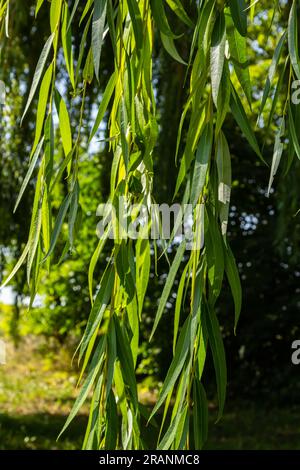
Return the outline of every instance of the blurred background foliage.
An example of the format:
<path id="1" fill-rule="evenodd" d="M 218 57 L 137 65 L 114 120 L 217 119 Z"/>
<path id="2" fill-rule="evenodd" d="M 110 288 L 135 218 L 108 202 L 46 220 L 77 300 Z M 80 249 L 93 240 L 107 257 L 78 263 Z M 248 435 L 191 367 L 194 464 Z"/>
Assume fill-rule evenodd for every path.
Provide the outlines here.
<path id="1" fill-rule="evenodd" d="M 233 307 L 231 297 L 226 285 L 218 305 L 226 348 L 229 378 L 228 397 L 230 415 L 225 415 L 221 430 L 231 432 L 230 419 L 235 402 L 251 402 L 251 408 L 245 407 L 245 423 L 255 421 L 255 412 L 268 432 L 272 427 L 272 419 L 267 426 L 260 412 L 268 413 L 283 406 L 300 406 L 300 370 L 291 363 L 291 343 L 300 337 L 300 270 L 299 266 L 300 218 L 297 212 L 300 207 L 300 162 L 295 158 L 290 171 L 288 158 L 283 158 L 270 198 L 266 198 L 269 170 L 256 157 L 228 114 L 225 129 L 232 156 L 233 185 L 228 235 L 239 266 L 243 290 L 243 305 L 237 336 L 233 336 Z M 81 153 L 80 174 L 82 220 L 75 251 L 62 260 L 57 260 L 57 265 L 43 281 L 38 302 L 29 314 L 26 309 L 27 293 L 25 270 L 19 271 L 12 284 L 11 307 L 1 306 L 0 335 L 9 335 L 16 345 L 24 343 L 24 336 L 30 334 L 45 340 L 51 352 L 53 338 L 71 352 L 79 339 L 90 309 L 87 281 L 88 262 L 97 243 L 96 226 L 99 221 L 96 212 L 97 205 L 107 199 L 111 161 L 101 128 L 89 149 L 87 143 L 91 119 L 100 101 L 99 90 L 90 86 L 87 92 Z M 7 91 L 6 105 L 1 109 L 0 132 L 0 281 L 20 256 L 28 233 L 34 183 L 27 189 L 17 212 L 13 215 L 13 209 L 21 182 L 26 173 L 30 147 L 33 137 L 33 115 L 29 114 L 20 128 L 20 115 L 41 47 L 49 33 L 47 7 L 42 7 L 37 30 L 34 20 L 34 0 L 12 2 L 10 37 L 3 49 L 4 65 L 0 72 L 0 79 L 5 82 Z M 157 169 L 154 184 L 155 197 L 158 202 L 170 202 L 174 191 L 177 171 L 174 160 L 177 129 L 185 96 L 185 67 L 169 58 L 157 42 L 154 71 L 154 81 L 157 92 L 160 132 L 154 162 Z M 163 258 L 158 263 L 157 276 L 153 265 L 143 315 L 141 344 L 138 369 L 142 390 L 155 390 L 156 385 L 165 375 L 170 362 L 172 335 L 171 326 L 176 294 L 171 295 L 158 331 L 149 347 L 147 342 L 167 268 Z M 286 26 L 287 16 L 286 1 L 280 1 L 278 11 L 271 27 L 270 0 L 263 0 L 258 3 L 256 20 L 249 27 L 249 65 L 253 88 L 253 109 L 248 111 L 254 127 L 267 70 L 281 29 Z M 256 128 L 257 136 L 268 164 L 272 157 L 275 127 L 287 90 L 283 85 L 272 125 L 267 129 L 265 125 L 273 100 L 268 100 L 264 113 Z M 107 77 L 112 67 L 112 55 L 108 47 L 103 50 L 100 74 Z M 73 98 L 71 115 L 72 125 L 76 128 L 80 104 Z M 207 367 L 205 379 L 207 388 L 213 390 L 214 374 Z M 8 420 L 13 406 L 1 425 L 13 427 L 20 425 Z M 66 77 L 59 75 L 57 84 L 63 88 L 67 86 Z M 247 443 L 231 444 L 238 448 L 255 446 L 254 440 Z M 181 56 L 186 58 L 185 40 L 179 42 Z M 74 47 L 79 48 L 81 29 L 74 37 Z M 62 184 L 56 197 L 60 200 L 65 189 Z M 170 15 L 173 21 L 173 30 L 178 31 L 177 20 Z M 105 263 L 97 264 L 98 278 Z M 282 418 L 289 426 L 290 418 L 282 412 Z M 192 13 L 191 2 L 186 1 L 186 8 Z M 57 140 L 56 151 L 61 152 L 60 144 Z M 40 446 L 48 447 L 47 438 Z M 58 386 L 67 387 L 63 379 Z M 2 389 L 2 399 L 5 403 L 5 394 Z M 107 251 L 102 254 L 105 261 Z M 76 14 L 81 15 L 80 7 Z"/>

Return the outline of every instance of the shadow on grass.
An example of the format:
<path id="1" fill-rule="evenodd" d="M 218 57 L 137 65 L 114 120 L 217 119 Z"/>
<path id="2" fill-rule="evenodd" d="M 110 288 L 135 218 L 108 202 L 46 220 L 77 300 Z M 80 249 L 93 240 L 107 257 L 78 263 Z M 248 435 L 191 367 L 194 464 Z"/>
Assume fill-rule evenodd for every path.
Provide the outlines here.
<path id="1" fill-rule="evenodd" d="M 57 437 L 63 426 L 67 418 L 65 415 L 41 414 L 30 414 L 15 416 L 4 414 L 0 414 L 0 450 L 24 450 L 28 449 L 39 450 L 51 449 L 49 450 L 61 449 L 72 450 L 81 449 L 88 417 L 80 415 L 76 417 L 70 425 L 68 429 L 57 442 Z"/>
<path id="2" fill-rule="evenodd" d="M 210 415 L 209 435 L 205 448 L 212 450 L 282 450 L 286 449 L 293 450 L 300 450 L 300 406 L 291 406 L 287 408 L 274 407 L 267 410 L 259 405 L 245 406 L 245 403 L 235 404 L 234 409 L 228 409 L 220 422 L 214 425 L 214 416 Z M 72 450 L 81 449 L 88 417 L 81 414 L 75 418 L 58 442 L 56 439 L 64 424 L 67 416 L 62 414 L 37 413 L 16 415 L 0 414 L 0 450 L 22 450 L 31 449 L 35 450 L 58 449 Z M 154 441 L 157 431 L 144 423 L 144 436 L 150 449 L 154 449 L 156 446 Z"/>

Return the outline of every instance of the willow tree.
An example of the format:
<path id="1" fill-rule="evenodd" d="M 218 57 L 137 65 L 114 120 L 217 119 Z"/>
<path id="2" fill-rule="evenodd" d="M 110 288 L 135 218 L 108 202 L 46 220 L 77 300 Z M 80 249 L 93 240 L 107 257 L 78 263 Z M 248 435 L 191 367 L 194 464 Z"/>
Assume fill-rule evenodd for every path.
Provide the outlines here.
<path id="1" fill-rule="evenodd" d="M 15 268 L 5 281 L 5 286 L 25 261 L 32 304 L 40 283 L 50 270 L 54 255 L 63 257 L 76 249 L 76 236 L 80 227 L 81 215 L 79 177 L 81 169 L 80 153 L 86 97 L 91 86 L 104 90 L 90 130 L 89 141 L 93 139 L 100 127 L 105 130 L 111 158 L 109 202 L 117 214 L 121 199 L 150 211 L 154 198 L 154 179 L 153 154 L 161 131 L 156 103 L 158 91 L 153 78 L 153 67 L 160 67 L 159 59 L 153 64 L 155 43 L 159 42 L 184 74 L 184 103 L 175 140 L 174 169 L 178 175 L 173 199 L 192 206 L 193 249 L 187 250 L 187 241 L 183 238 L 177 243 L 175 226 L 170 240 L 164 243 L 152 239 L 153 219 L 141 224 L 137 210 L 127 214 L 130 223 L 140 225 L 135 238 L 118 231 L 118 220 L 112 218 L 102 233 L 88 270 L 91 310 L 77 353 L 82 366 L 80 378 L 81 390 L 63 430 L 67 427 L 92 391 L 89 420 L 83 445 L 84 449 L 140 449 L 145 447 L 144 422 L 153 427 L 159 449 L 201 449 L 206 438 L 208 407 L 202 379 L 208 347 L 212 351 L 219 405 L 218 420 L 222 416 L 227 388 L 225 351 L 215 307 L 221 292 L 224 278 L 228 280 L 234 301 L 234 329 L 236 329 L 241 309 L 241 288 L 237 266 L 226 237 L 231 189 L 231 158 L 229 149 L 230 137 L 222 129 L 228 113 L 232 115 L 253 150 L 253 158 L 264 160 L 251 118 L 256 81 L 250 75 L 247 59 L 248 48 L 257 46 L 247 33 L 248 22 L 259 24 L 266 15 L 265 7 L 272 11 L 272 22 L 280 15 L 287 18 L 286 31 L 280 31 L 260 102 L 257 120 L 259 126 L 275 125 L 274 152 L 270 173 L 269 193 L 285 147 L 289 167 L 295 155 L 300 159 L 300 145 L 296 134 L 300 119 L 295 92 L 300 74 L 300 61 L 298 55 L 297 2 L 274 2 L 234 0 L 183 1 L 175 0 L 92 0 L 68 2 L 64 0 L 38 0 L 35 11 L 37 28 L 40 8 L 48 8 L 50 30 L 48 39 L 42 48 L 21 120 L 21 125 L 37 94 L 35 135 L 30 154 L 30 164 L 16 203 L 16 209 L 36 168 L 36 185 L 28 241 Z M 151 412 L 139 403 L 135 370 L 138 356 L 140 323 L 152 258 L 169 255 L 170 247 L 175 254 L 163 287 L 150 339 L 155 335 L 180 267 L 180 276 L 174 312 L 173 339 L 173 358 L 156 403 Z M 0 0 L 2 57 L 10 34 L 10 0 Z M 95 288 L 94 271 L 112 230 L 114 235 L 110 255 Z M 114 71 L 108 76 L 101 74 L 101 50 L 111 49 Z M 53 194 L 63 179 L 68 188 L 55 218 L 53 210 Z M 81 103 L 78 121 L 74 124 L 70 118 L 72 102 Z M 63 66 L 68 76 L 68 85 L 62 88 L 57 79 L 58 71 Z M 63 253 L 57 253 L 57 242 L 62 232 L 69 234 Z M 54 135 L 58 131 L 64 156 L 56 152 Z M 81 34 L 79 50 L 75 53 L 74 38 Z M 284 97 L 284 108 L 277 107 L 279 95 Z M 173 30 L 172 24 L 180 25 L 183 35 Z M 264 106 L 272 101 L 267 116 Z"/>

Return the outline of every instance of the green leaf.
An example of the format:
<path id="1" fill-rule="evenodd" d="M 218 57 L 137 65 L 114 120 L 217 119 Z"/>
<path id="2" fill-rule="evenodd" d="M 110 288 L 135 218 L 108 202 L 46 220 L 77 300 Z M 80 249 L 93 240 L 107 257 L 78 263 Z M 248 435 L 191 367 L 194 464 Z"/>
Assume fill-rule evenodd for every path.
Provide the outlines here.
<path id="1" fill-rule="evenodd" d="M 101 52 L 103 41 L 104 28 L 105 24 L 106 14 L 107 0 L 94 0 L 94 10 L 92 26 L 92 48 L 94 67 L 96 77 L 99 82 L 99 74 L 100 64 Z"/>
<path id="2" fill-rule="evenodd" d="M 229 5 L 234 24 L 240 34 L 240 35 L 245 36 L 247 35 L 247 5 L 245 1 L 246 0 L 229 0 Z"/>
<path id="3" fill-rule="evenodd" d="M 31 156 L 33 155 L 40 139 L 42 133 L 44 122 L 45 115 L 47 107 L 49 91 L 51 83 L 53 67 L 53 63 L 51 63 L 46 71 L 42 81 L 39 93 L 39 97 L 37 111 L 36 119 L 35 136 L 34 141 L 31 152 Z"/>
<path id="4" fill-rule="evenodd" d="M 300 158 L 300 146 L 296 130 L 295 123 L 293 117 L 293 115 L 290 103 L 289 102 L 288 109 L 288 113 L 289 131 L 292 139 L 292 143 L 296 153 L 297 156 L 299 160 Z"/>
<path id="5" fill-rule="evenodd" d="M 93 127 L 89 138 L 89 143 L 98 130 L 102 120 L 103 119 L 109 103 L 115 88 L 117 76 L 116 72 L 112 72 L 114 73 L 111 75 L 104 92 L 102 98 Z"/>
<path id="6" fill-rule="evenodd" d="M 184 256 L 185 248 L 186 248 L 185 243 L 186 242 L 182 242 L 177 249 L 177 251 L 166 280 L 162 294 L 159 303 L 158 309 L 155 318 L 154 323 L 150 337 L 150 341 L 151 341 L 162 315 L 167 301 L 169 297 L 171 290 L 173 287 L 175 278 L 181 262 Z"/>
<path id="7" fill-rule="evenodd" d="M 70 202 L 70 208 L 68 221 L 69 235 L 69 239 L 70 249 L 74 248 L 73 247 L 74 241 L 74 234 L 75 224 L 77 216 L 79 205 L 79 187 L 78 180 L 75 181 L 74 187 L 72 191 Z"/>
<path id="8" fill-rule="evenodd" d="M 254 133 L 248 119 L 242 104 L 233 86 L 232 87 L 232 92 L 230 101 L 230 105 L 232 113 L 236 121 L 250 145 L 261 160 L 265 163 L 260 150 Z"/>
<path id="9" fill-rule="evenodd" d="M 267 196 L 269 196 L 271 188 L 273 183 L 274 177 L 277 172 L 278 168 L 282 155 L 284 146 L 281 140 L 284 135 L 285 129 L 285 120 L 283 116 L 281 119 L 281 123 L 275 138 L 274 148 L 272 161 L 269 181 L 267 193 Z"/>
<path id="10" fill-rule="evenodd" d="M 139 315 L 140 318 L 142 312 L 145 294 L 147 289 L 150 272 L 151 259 L 150 254 L 150 245 L 149 240 L 139 238 L 136 244 L 136 292 L 138 301 Z"/>
<path id="11" fill-rule="evenodd" d="M 281 55 L 286 37 L 286 32 L 284 32 L 281 37 L 277 45 L 273 55 L 271 64 L 269 68 L 268 75 L 264 89 L 260 107 L 260 111 L 259 114 L 261 114 L 262 113 L 268 97 L 269 95 L 270 90 L 276 71 Z"/>
<path id="12" fill-rule="evenodd" d="M 166 1 L 171 9 L 178 17 L 184 23 L 191 28 L 194 28 L 195 26 L 193 22 L 189 17 L 184 8 L 180 0 L 166 0 Z"/>
<path id="13" fill-rule="evenodd" d="M 57 90 L 55 90 L 55 102 L 59 119 L 59 125 L 62 141 L 65 157 L 68 156 L 72 149 L 72 135 L 69 114 L 65 102 Z"/>
<path id="14" fill-rule="evenodd" d="M 39 82 L 50 51 L 53 41 L 55 34 L 53 32 L 46 42 L 43 48 L 42 52 L 38 61 L 34 75 L 29 94 L 25 108 L 21 119 L 21 124 L 28 110 L 36 91 Z"/>
<path id="15" fill-rule="evenodd" d="M 187 271 L 189 267 L 189 263 L 187 263 L 182 273 L 179 284 L 176 296 L 175 312 L 174 317 L 174 324 L 173 345 L 173 354 L 175 353 L 177 338 L 179 328 L 180 316 L 182 305 L 183 299 L 183 295 L 186 279 Z"/>
<path id="16" fill-rule="evenodd" d="M 110 229 L 111 229 L 110 224 L 105 230 L 104 234 L 103 235 L 99 241 L 97 246 L 92 256 L 89 267 L 88 274 L 88 280 L 90 296 L 91 301 L 93 304 L 93 281 L 94 271 L 97 263 L 102 252 L 109 235 Z"/>
<path id="17" fill-rule="evenodd" d="M 300 80 L 300 62 L 298 52 L 298 33 L 297 20 L 298 22 L 297 15 L 297 4 L 296 0 L 294 0 L 290 11 L 288 23 L 288 46 L 289 50 L 290 58 L 293 68 L 298 80 Z"/>
<path id="18" fill-rule="evenodd" d="M 24 262 L 27 256 L 29 249 L 29 242 L 28 242 L 25 247 L 19 259 L 15 265 L 13 269 L 2 285 L 0 286 L 0 290 L 7 286 L 11 280 L 13 278 Z"/>
<path id="19" fill-rule="evenodd" d="M 177 414 L 175 418 L 172 422 L 164 436 L 158 446 L 158 450 L 168 450 L 171 446 L 174 440 L 178 434 L 178 427 L 179 429 L 181 423 L 185 421 L 188 407 L 184 406 Z"/>
<path id="20" fill-rule="evenodd" d="M 33 172 L 39 156 L 44 142 L 44 136 L 36 148 L 36 149 L 31 160 L 29 167 L 23 182 L 21 186 L 19 194 L 14 208 L 14 212 L 15 212 L 22 198 L 24 192 L 28 184 Z"/>
<path id="21" fill-rule="evenodd" d="M 52 34 L 58 27 L 58 25 L 60 17 L 62 4 L 62 0 L 51 0 L 50 13 L 50 22 L 51 30 Z"/>
<path id="22" fill-rule="evenodd" d="M 44 0 L 37 0 L 37 2 L 35 12 L 35 17 L 36 17 L 40 9 L 44 2 Z"/>
<path id="23" fill-rule="evenodd" d="M 87 398 L 90 391 L 96 379 L 98 373 L 101 366 L 101 358 L 103 354 L 105 346 L 105 337 L 103 336 L 100 340 L 93 357 L 88 375 L 75 402 L 73 407 L 57 439 L 62 435 L 74 418 L 80 409 Z"/>
<path id="24" fill-rule="evenodd" d="M 204 128 L 200 138 L 197 150 L 194 168 L 191 188 L 190 201 L 194 207 L 196 205 L 204 187 L 206 178 L 207 170 L 211 154 L 213 139 L 213 133 L 211 123 L 207 123 Z"/>
<path id="25" fill-rule="evenodd" d="M 67 27 L 67 32 L 68 32 L 73 20 L 75 14 L 77 10 L 79 3 L 80 0 L 75 0 L 72 10 L 71 15 L 70 15 Z"/>
<path id="26" fill-rule="evenodd" d="M 228 247 L 224 247 L 225 263 L 225 269 L 227 277 L 231 290 L 234 301 L 235 311 L 235 315 L 234 330 L 236 333 L 236 330 L 241 310 L 242 302 L 242 291 L 239 273 L 236 263 L 235 259 L 229 245 L 226 246 Z"/>
<path id="27" fill-rule="evenodd" d="M 60 207 L 55 223 L 51 237 L 50 246 L 49 250 L 44 259 L 43 258 L 43 262 L 52 254 L 56 245 L 58 237 L 61 231 L 62 225 L 66 216 L 70 203 L 71 197 L 71 193 L 69 193 L 64 200 Z"/>
<path id="28" fill-rule="evenodd" d="M 218 420 L 222 417 L 225 401 L 226 396 L 227 378 L 227 371 L 225 353 L 222 336 L 221 333 L 220 328 L 214 309 L 210 309 L 207 303 L 204 309 L 205 315 L 205 322 L 208 334 L 208 338 L 210 346 L 212 353 L 214 365 L 216 376 L 218 396 L 219 405 Z"/>
<path id="29" fill-rule="evenodd" d="M 127 384 L 129 388 L 134 407 L 137 408 L 138 406 L 137 387 L 134 366 L 133 358 L 131 352 L 130 344 L 127 337 L 124 327 L 121 327 L 118 317 L 114 314 L 114 319 L 116 331 L 117 347 L 117 352 L 118 356 L 121 366 L 122 376 L 125 384 Z"/>
<path id="30" fill-rule="evenodd" d="M 132 24 L 135 40 L 137 50 L 140 50 L 143 44 L 143 24 L 140 9 L 137 1 L 135 0 L 127 0 L 128 8 Z"/>
<path id="31" fill-rule="evenodd" d="M 229 110 L 230 97 L 231 93 L 230 88 L 230 75 L 229 68 L 227 60 L 224 65 L 219 90 L 217 104 L 217 108 L 218 110 L 216 118 L 216 123 L 215 130 L 216 136 L 218 135 L 226 117 L 227 113 Z"/>
<path id="32" fill-rule="evenodd" d="M 195 450 L 201 450 L 204 444 L 207 439 L 208 429 L 208 404 L 205 390 L 202 384 L 196 375 L 194 379 L 193 392 L 193 398 L 194 402 L 193 415 Z"/>
<path id="33" fill-rule="evenodd" d="M 107 410 L 107 415 L 105 439 L 105 450 L 112 450 L 116 449 L 117 440 L 118 434 L 118 415 L 116 403 L 114 395 L 112 391 L 108 395 Z"/>
<path id="34" fill-rule="evenodd" d="M 114 268 L 109 267 L 105 272 L 101 281 L 100 286 L 90 313 L 86 327 L 82 339 L 80 347 L 79 359 L 80 361 L 92 337 L 95 332 L 99 327 L 110 300 L 113 288 L 114 278 Z"/>
<path id="35" fill-rule="evenodd" d="M 222 235 L 226 235 L 228 223 L 228 218 L 229 208 L 231 189 L 231 159 L 228 144 L 226 139 L 222 131 L 221 131 L 218 137 L 216 145 L 216 159 L 218 174 L 218 190 L 219 212 L 219 216 L 220 218 Z"/>
<path id="36" fill-rule="evenodd" d="M 186 359 L 190 349 L 190 343 L 191 317 L 189 316 L 186 320 L 183 326 L 177 343 L 176 348 L 175 354 L 169 369 L 166 377 L 164 381 L 162 389 L 160 393 L 159 398 L 152 412 L 149 420 L 154 416 L 165 400 L 169 392 L 172 388 L 177 380 L 183 368 Z"/>
<path id="37" fill-rule="evenodd" d="M 251 108 L 252 96 L 252 91 L 249 68 L 249 64 L 247 52 L 247 42 L 246 38 L 241 35 L 237 29 L 235 29 L 231 18 L 229 15 L 226 15 L 226 24 L 227 37 L 229 46 L 230 54 L 230 60 L 232 61 L 236 75 L 244 92 L 248 102 Z"/>
<path id="38" fill-rule="evenodd" d="M 173 34 L 170 28 L 166 15 L 162 0 L 151 0 L 151 8 L 152 12 L 156 25 L 161 33 L 172 38 L 176 38 L 177 36 Z"/>
<path id="39" fill-rule="evenodd" d="M 226 32 L 225 21 L 224 13 L 222 11 L 218 16 L 213 29 L 211 41 L 210 58 L 211 70 L 212 95 L 216 107 L 218 107 L 218 97 L 221 79 L 222 78 L 225 55 Z"/>
<path id="40" fill-rule="evenodd" d="M 73 59 L 72 44 L 72 40 L 71 31 L 68 27 L 69 21 L 69 17 L 70 17 L 68 8 L 67 3 L 64 3 L 64 8 L 62 25 L 61 32 L 62 42 L 64 55 L 67 69 L 72 87 L 75 91 L 74 65 Z"/>
<path id="41" fill-rule="evenodd" d="M 188 65 L 187 64 L 181 57 L 178 52 L 174 43 L 174 42 L 173 38 L 161 32 L 161 37 L 162 43 L 165 49 L 172 58 L 178 62 L 184 65 Z"/>

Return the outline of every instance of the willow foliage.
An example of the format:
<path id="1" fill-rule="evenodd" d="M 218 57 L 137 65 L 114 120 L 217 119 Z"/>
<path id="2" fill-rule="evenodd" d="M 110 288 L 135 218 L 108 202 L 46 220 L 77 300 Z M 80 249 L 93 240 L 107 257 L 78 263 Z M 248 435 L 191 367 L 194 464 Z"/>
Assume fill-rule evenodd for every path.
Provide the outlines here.
<path id="1" fill-rule="evenodd" d="M 149 208 L 153 200 L 153 153 L 159 132 L 155 85 L 152 77 L 154 40 L 160 41 L 166 52 L 186 70 L 186 97 L 178 130 L 176 159 L 178 172 L 174 197 L 192 205 L 194 232 L 205 240 L 195 249 L 187 251 L 184 241 L 178 246 L 163 287 L 151 336 L 155 335 L 180 266 L 184 265 L 178 288 L 174 317 L 173 358 L 155 406 L 150 414 L 139 402 L 135 370 L 139 346 L 139 325 L 149 278 L 151 257 L 157 255 L 157 248 L 166 254 L 168 248 L 150 241 L 151 223 L 142 227 L 136 240 L 124 237 L 115 228 L 113 249 L 94 293 L 94 270 L 108 237 L 109 228 L 102 236 L 91 260 L 88 276 L 92 307 L 78 350 L 79 360 L 82 364 L 80 392 L 62 433 L 92 391 L 90 414 L 83 446 L 87 449 L 141 449 L 145 448 L 144 427 L 145 419 L 156 434 L 158 449 L 201 449 L 207 435 L 207 399 L 201 380 L 206 361 L 207 349 L 211 349 L 216 378 L 220 420 L 224 407 L 227 384 L 225 351 L 215 306 L 226 277 L 231 288 L 235 306 L 235 329 L 241 312 L 241 288 L 237 266 L 226 237 L 231 187 L 231 159 L 227 138 L 222 129 L 227 113 L 231 113 L 258 158 L 263 159 L 254 128 L 248 118 L 252 106 L 253 90 L 247 59 L 247 27 L 259 11 L 260 1 L 213 0 L 188 2 L 177 0 L 53 0 L 49 3 L 38 0 L 35 11 L 37 27 L 40 7 L 45 3 L 49 11 L 50 35 L 42 47 L 23 114 L 22 121 L 37 95 L 35 134 L 28 171 L 20 190 L 16 208 L 37 166 L 38 170 L 28 241 L 21 257 L 5 285 L 25 261 L 32 304 L 45 270 L 50 269 L 57 243 L 62 231 L 68 230 L 68 241 L 62 255 L 73 250 L 81 216 L 79 176 L 81 135 L 86 92 L 91 83 L 106 83 L 90 133 L 90 142 L 101 125 L 107 126 L 109 146 L 112 154 L 109 201 L 117 208 L 119 197 L 126 197 L 129 202 Z M 291 99 L 292 79 L 300 79 L 297 20 L 298 1 L 282 5 L 289 10 L 287 30 L 278 33 L 278 42 L 268 73 L 260 107 L 260 119 L 267 101 L 272 96 L 272 106 L 267 125 L 273 121 L 277 100 L 286 76 L 289 82 L 285 104 L 274 141 L 274 155 L 270 173 L 269 192 L 288 138 L 290 144 L 288 157 L 291 164 L 294 154 L 300 159 L 300 150 L 297 132 L 299 116 Z M 59 92 L 56 79 L 60 53 L 68 78 L 68 92 L 81 101 L 81 111 L 77 125 L 71 124 L 66 97 Z M 169 16 L 175 14 L 190 37 L 189 51 L 183 58 L 179 52 L 180 36 L 171 29 Z M 54 220 L 52 213 L 53 193 L 67 172 L 67 192 Z M 115 68 L 109 77 L 101 75 L 101 51 L 110 43 Z M 0 0 L 1 38 L 9 35 L 9 0 Z M 78 25 L 78 7 L 83 7 L 79 25 L 84 25 L 79 51 L 75 57 L 72 39 Z M 61 160 L 56 157 L 54 135 L 55 129 L 59 129 L 63 153 Z M 183 307 L 189 308 L 189 314 L 182 319 Z M 274 1 L 274 16 L 281 3 Z M 156 422 L 162 416 L 159 430 Z"/>

